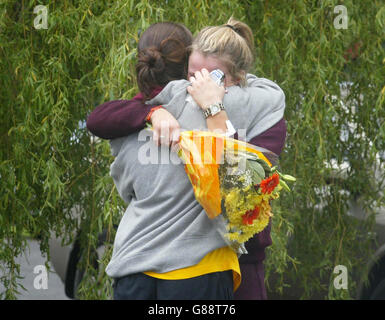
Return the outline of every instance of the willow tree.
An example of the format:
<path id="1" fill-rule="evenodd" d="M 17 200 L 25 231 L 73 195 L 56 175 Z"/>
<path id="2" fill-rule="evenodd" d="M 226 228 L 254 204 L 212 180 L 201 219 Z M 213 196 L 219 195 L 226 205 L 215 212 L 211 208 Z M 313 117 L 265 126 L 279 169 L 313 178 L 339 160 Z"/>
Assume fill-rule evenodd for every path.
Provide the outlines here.
<path id="1" fill-rule="evenodd" d="M 298 180 L 291 193 L 284 196 L 276 207 L 273 222 L 273 245 L 269 248 L 266 265 L 269 290 L 276 294 L 288 286 L 297 286 L 303 291 L 299 297 L 352 298 L 356 283 L 350 283 L 348 290 L 336 291 L 332 285 L 332 271 L 335 265 L 345 265 L 357 273 L 362 273 L 361 263 L 370 255 L 368 233 L 371 229 L 370 219 L 360 228 L 347 215 L 348 201 L 359 194 L 368 211 L 384 202 L 372 180 L 376 154 L 384 151 L 384 53 L 385 7 L 381 1 L 362 2 L 344 1 L 191 1 L 172 0 L 156 1 L 34 1 L 4 0 L 0 5 L 0 156 L 0 267 L 1 281 L 7 289 L 2 298 L 15 298 L 19 289 L 19 268 L 14 258 L 25 250 L 28 237 L 38 238 L 41 251 L 49 258 L 48 239 L 54 234 L 69 243 L 78 235 L 84 255 L 81 263 L 86 272 L 78 296 L 85 299 L 105 299 L 111 296 L 111 282 L 103 271 L 95 270 L 91 260 L 100 232 L 107 230 L 107 250 L 101 262 L 106 263 L 110 257 L 115 225 L 119 223 L 124 207 L 109 175 L 111 159 L 108 142 L 93 139 L 84 126 L 87 115 L 96 105 L 112 99 L 131 98 L 137 91 L 134 68 L 138 35 L 153 22 L 170 20 L 183 23 L 195 33 L 204 26 L 224 23 L 231 15 L 248 23 L 254 31 L 257 49 L 255 71 L 258 76 L 275 80 L 286 93 L 287 144 L 280 161 L 283 171 L 296 176 Z M 330 184 L 327 177 L 327 163 L 350 163 L 346 179 Z M 347 12 L 347 28 L 340 28 L 335 6 L 343 4 Z M 342 95 L 341 85 L 349 83 L 349 95 Z M 38 5 L 45 5 L 47 22 L 44 26 L 44 11 L 35 10 Z M 327 187 L 329 192 L 319 192 Z"/>

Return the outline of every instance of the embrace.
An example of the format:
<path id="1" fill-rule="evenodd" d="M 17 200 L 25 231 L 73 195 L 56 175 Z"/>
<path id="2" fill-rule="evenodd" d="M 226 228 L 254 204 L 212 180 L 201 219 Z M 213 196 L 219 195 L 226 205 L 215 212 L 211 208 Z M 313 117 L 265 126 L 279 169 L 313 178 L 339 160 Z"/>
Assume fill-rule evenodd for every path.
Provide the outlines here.
<path id="1" fill-rule="evenodd" d="M 248 73 L 254 62 L 254 40 L 251 29 L 244 23 L 231 18 L 224 25 L 205 27 L 195 36 L 183 25 L 170 22 L 154 23 L 139 38 L 136 72 L 139 92 L 132 100 L 109 101 L 99 106 L 90 114 L 86 126 L 94 135 L 111 140 L 111 150 L 115 159 L 111 166 L 111 175 L 118 191 L 127 206 L 118 228 L 111 260 L 106 269 L 107 274 L 114 279 L 114 299 L 143 299 L 154 300 L 175 299 L 196 300 L 267 299 L 264 277 L 265 248 L 271 244 L 270 225 L 245 243 L 248 254 L 238 256 L 225 242 L 195 198 L 193 190 L 182 163 L 152 163 L 142 163 L 138 157 L 139 150 L 149 141 L 139 138 L 147 123 L 152 125 L 151 142 L 155 150 L 172 152 L 178 144 L 181 128 L 188 130 L 204 130 L 220 132 L 237 140 L 242 130 L 248 143 L 267 149 L 278 155 L 283 151 L 286 135 L 286 124 L 284 119 L 285 95 L 279 86 L 272 81 Z M 210 72 L 220 69 L 223 73 L 223 81 L 220 85 L 211 78 Z"/>

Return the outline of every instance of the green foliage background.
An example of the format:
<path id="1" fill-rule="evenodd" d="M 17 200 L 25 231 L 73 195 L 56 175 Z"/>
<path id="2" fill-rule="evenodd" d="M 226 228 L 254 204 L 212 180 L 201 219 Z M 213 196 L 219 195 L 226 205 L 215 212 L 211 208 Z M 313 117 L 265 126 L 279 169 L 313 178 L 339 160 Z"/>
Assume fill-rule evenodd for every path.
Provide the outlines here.
<path id="1" fill-rule="evenodd" d="M 288 133 L 286 148 L 281 158 L 282 171 L 298 177 L 292 193 L 284 195 L 276 206 L 273 221 L 273 244 L 269 249 L 266 264 L 266 276 L 270 294 L 277 297 L 293 286 L 299 287 L 297 298 L 312 298 L 347 299 L 354 298 L 357 283 L 349 277 L 349 290 L 335 290 L 333 286 L 333 267 L 342 263 L 358 277 L 365 271 L 364 263 L 370 256 L 372 218 L 359 223 L 346 216 L 349 200 L 359 197 L 364 208 L 369 212 L 385 201 L 373 179 L 376 154 L 385 152 L 384 97 L 385 56 L 384 51 L 385 25 L 385 5 L 383 1 L 306 1 L 252 1 L 208 0 L 116 1 L 52 1 L 2 0 L 0 6 L 0 189 L 0 280 L 7 289 L 1 296 L 6 299 L 15 298 L 19 290 L 19 267 L 13 260 L 26 249 L 28 237 L 39 239 L 42 252 L 49 258 L 48 240 L 52 235 L 65 238 L 64 243 L 70 243 L 79 231 L 83 254 L 82 265 L 87 273 L 80 287 L 79 299 L 107 299 L 111 297 L 111 281 L 103 271 L 94 270 L 91 260 L 100 232 L 107 230 L 107 250 L 101 262 L 105 265 L 109 260 L 114 233 L 113 225 L 118 223 L 124 208 L 109 176 L 109 165 L 112 160 L 107 142 L 94 140 L 83 126 L 88 114 L 96 105 L 112 99 L 130 98 L 137 92 L 134 69 L 138 35 L 153 22 L 168 20 L 182 22 L 195 33 L 204 26 L 225 23 L 231 15 L 249 24 L 254 31 L 257 48 L 255 74 L 277 81 L 286 94 Z M 333 159 L 338 163 L 350 161 L 346 182 L 336 180 L 329 184 L 326 164 Z M 48 29 L 35 29 L 33 8 L 40 4 L 48 6 Z M 340 4 L 346 6 L 349 20 L 347 29 L 337 29 L 332 25 L 335 18 L 334 7 Z M 359 56 L 353 60 L 344 58 L 347 49 L 360 42 Z M 351 83 L 347 97 L 341 95 L 341 83 Z M 322 210 L 317 209 L 320 202 L 325 204 Z M 325 187 L 331 192 L 319 192 Z M 353 123 L 354 130 L 346 130 Z"/>

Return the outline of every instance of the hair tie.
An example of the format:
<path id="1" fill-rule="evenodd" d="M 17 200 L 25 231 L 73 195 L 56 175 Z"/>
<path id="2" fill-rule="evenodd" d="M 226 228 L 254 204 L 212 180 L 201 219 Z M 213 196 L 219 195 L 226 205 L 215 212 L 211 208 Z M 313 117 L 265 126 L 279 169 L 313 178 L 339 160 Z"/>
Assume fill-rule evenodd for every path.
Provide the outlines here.
<path id="1" fill-rule="evenodd" d="M 226 23 L 225 27 L 229 27 L 230 28 L 237 33 L 238 33 L 236 28 L 234 26 L 227 24 Z"/>

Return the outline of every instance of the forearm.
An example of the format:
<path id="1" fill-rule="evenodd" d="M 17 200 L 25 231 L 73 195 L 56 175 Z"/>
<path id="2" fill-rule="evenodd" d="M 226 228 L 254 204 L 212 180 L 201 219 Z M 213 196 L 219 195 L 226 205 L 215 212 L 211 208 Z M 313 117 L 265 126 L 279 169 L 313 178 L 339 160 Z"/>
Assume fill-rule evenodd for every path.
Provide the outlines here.
<path id="1" fill-rule="evenodd" d="M 207 128 L 210 130 L 208 131 L 213 131 L 217 132 L 224 133 L 227 131 L 226 120 L 230 120 L 229 119 L 226 112 L 224 110 L 213 116 L 209 116 L 206 120 Z"/>
<path id="2" fill-rule="evenodd" d="M 126 136 L 134 132 L 141 130 L 145 125 L 147 115 L 154 106 L 144 104 L 141 100 L 135 99 L 130 100 L 119 100 L 107 102 L 95 108 L 89 116 L 87 120 L 87 129 L 96 136 L 105 139 L 112 139 Z"/>

